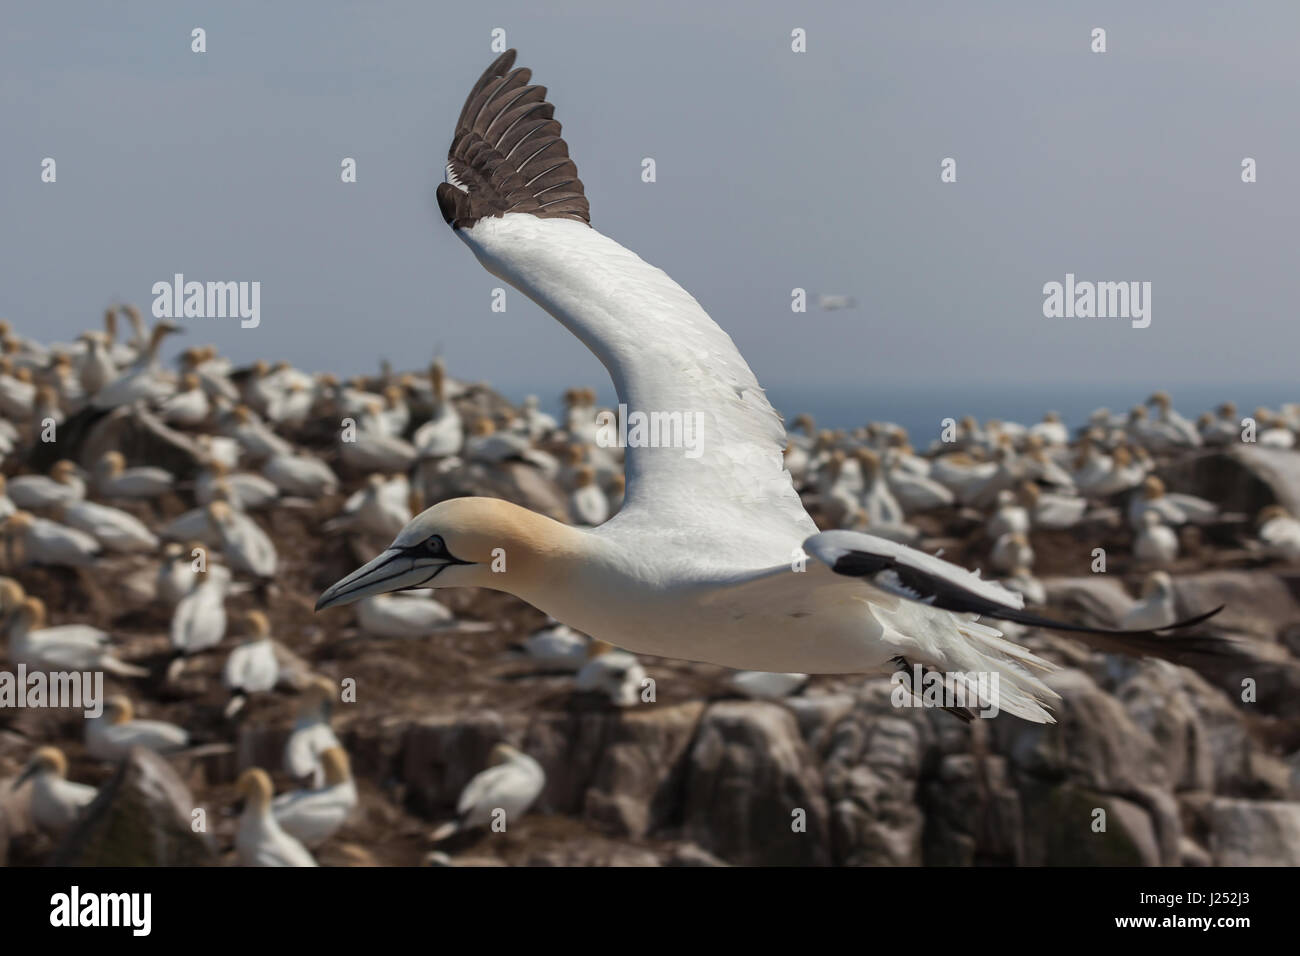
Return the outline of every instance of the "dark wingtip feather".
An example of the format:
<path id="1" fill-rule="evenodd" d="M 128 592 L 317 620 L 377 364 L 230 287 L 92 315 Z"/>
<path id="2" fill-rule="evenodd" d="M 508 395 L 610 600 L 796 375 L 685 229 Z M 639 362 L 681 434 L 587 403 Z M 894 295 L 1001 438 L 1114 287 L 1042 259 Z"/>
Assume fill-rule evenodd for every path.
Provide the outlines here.
<path id="1" fill-rule="evenodd" d="M 513 68 L 517 52 L 511 48 L 494 60 L 474 84 L 462 108 L 448 156 L 449 173 L 463 189 L 446 182 L 438 191 L 438 204 L 444 219 L 455 228 L 470 226 L 482 218 L 503 215 L 508 212 L 531 214 L 540 218 L 570 218 L 590 224 L 589 203 L 554 114 L 554 106 L 545 100 L 546 87 L 530 86 L 531 70 Z"/>

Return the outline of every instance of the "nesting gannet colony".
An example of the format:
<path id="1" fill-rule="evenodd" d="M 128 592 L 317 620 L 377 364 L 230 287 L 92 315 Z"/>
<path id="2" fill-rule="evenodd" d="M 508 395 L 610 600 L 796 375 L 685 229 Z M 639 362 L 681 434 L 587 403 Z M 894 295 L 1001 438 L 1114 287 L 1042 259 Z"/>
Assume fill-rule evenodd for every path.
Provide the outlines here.
<path id="1" fill-rule="evenodd" d="M 433 353 L 345 379 L 271 355 L 244 365 L 191 340 L 171 363 L 161 347 L 188 326 L 115 305 L 72 343 L 40 343 L 19 315 L 0 323 L 0 861 L 123 864 L 167 862 L 286 866 L 458 864 L 1205 863 L 1244 846 L 1276 863 L 1300 863 L 1300 825 L 1288 830 L 1274 806 L 1300 797 L 1300 402 L 1243 414 L 1229 402 L 1193 418 L 1153 381 L 1149 402 L 1118 415 L 1102 408 L 1086 420 L 982 421 L 963 407 L 922 435 L 862 411 L 858 428 L 822 428 L 799 409 L 774 409 L 733 342 L 681 285 L 591 225 L 591 208 L 548 94 L 506 52 L 473 85 L 456 124 L 438 204 L 445 221 L 487 271 L 535 300 L 603 361 L 618 393 L 617 408 L 602 408 L 589 384 L 569 386 L 555 416 L 534 396 L 517 405 Z M 1119 823 L 1083 846 L 1045 808 L 1101 802 Z M 658 413 L 699 425 L 666 443 L 637 442 L 633 418 Z M 124 846 L 98 839 L 112 813 L 132 814 L 140 832 L 187 835 Z M 32 698 L 67 691 L 71 673 L 86 679 L 76 704 Z M 852 296 L 823 295 L 823 310 L 857 308 Z M 794 808 L 810 815 L 806 832 L 791 834 Z"/>

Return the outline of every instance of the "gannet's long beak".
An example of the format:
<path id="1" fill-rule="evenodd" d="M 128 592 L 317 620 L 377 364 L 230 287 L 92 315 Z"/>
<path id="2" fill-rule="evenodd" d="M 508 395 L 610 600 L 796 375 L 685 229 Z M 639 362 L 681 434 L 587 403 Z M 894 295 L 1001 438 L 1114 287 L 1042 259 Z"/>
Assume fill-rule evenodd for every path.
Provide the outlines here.
<path id="1" fill-rule="evenodd" d="M 35 776 L 40 768 L 36 762 L 28 763 L 28 765 L 20 776 L 14 780 L 11 786 L 11 791 L 17 791 L 26 781 Z"/>
<path id="2" fill-rule="evenodd" d="M 315 606 L 316 611 L 352 603 L 366 596 L 420 587 L 431 582 L 446 566 L 459 562 L 431 557 L 419 553 L 419 548 L 390 547 L 377 557 L 334 584 L 322 593 Z"/>

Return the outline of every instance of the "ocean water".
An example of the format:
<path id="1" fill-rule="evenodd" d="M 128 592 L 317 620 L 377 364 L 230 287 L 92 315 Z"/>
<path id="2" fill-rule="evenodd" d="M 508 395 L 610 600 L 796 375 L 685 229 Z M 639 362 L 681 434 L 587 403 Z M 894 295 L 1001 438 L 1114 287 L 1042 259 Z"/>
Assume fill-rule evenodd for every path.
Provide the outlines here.
<path id="1" fill-rule="evenodd" d="M 1040 421 L 1046 412 L 1055 410 L 1072 429 L 1085 423 L 1096 409 L 1104 407 L 1120 413 L 1146 401 L 1159 387 L 1170 394 L 1175 409 L 1192 420 L 1203 411 L 1211 411 L 1225 401 L 1235 401 L 1240 415 L 1250 415 L 1259 405 L 1275 409 L 1282 403 L 1300 401 L 1300 385 L 1200 385 L 1164 386 L 1106 385 L 1023 385 L 985 384 L 937 389 L 915 386 L 869 386 L 841 389 L 769 388 L 769 398 L 790 422 L 801 410 L 811 414 L 819 427 L 852 428 L 871 420 L 894 422 L 906 428 L 918 448 L 939 436 L 943 418 L 959 419 L 968 413 L 981 422 L 993 418 L 1030 424 Z"/>
<path id="2" fill-rule="evenodd" d="M 1084 385 L 1080 384 L 1040 385 L 985 384 L 933 387 L 910 383 L 901 385 L 878 385 L 813 387 L 776 385 L 767 389 L 768 398 L 789 424 L 798 413 L 810 413 L 819 428 L 854 428 L 873 420 L 893 422 L 906 428 L 919 449 L 938 437 L 943 419 L 972 415 L 981 422 L 993 418 L 1030 424 L 1041 420 L 1045 411 L 1057 411 L 1071 429 L 1085 423 L 1092 412 L 1102 406 L 1119 413 L 1144 402 L 1159 387 L 1171 394 L 1175 409 L 1190 419 L 1229 400 L 1236 402 L 1241 415 L 1250 415 L 1258 405 L 1276 409 L 1281 403 L 1300 402 L 1300 384 Z M 559 397 L 566 385 L 549 385 L 532 388 L 502 388 L 506 395 L 517 402 L 527 394 L 538 394 L 543 407 L 553 415 L 563 408 Z M 611 408 L 617 401 L 611 386 L 597 388 L 600 405 Z"/>

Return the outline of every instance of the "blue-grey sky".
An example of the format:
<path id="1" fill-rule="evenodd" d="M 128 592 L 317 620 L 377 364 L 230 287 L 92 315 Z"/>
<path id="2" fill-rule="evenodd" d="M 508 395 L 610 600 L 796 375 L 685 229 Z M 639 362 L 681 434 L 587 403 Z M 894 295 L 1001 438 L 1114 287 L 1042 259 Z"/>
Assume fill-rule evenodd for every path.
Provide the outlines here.
<path id="1" fill-rule="evenodd" d="M 468 88 L 493 56 L 490 32 L 498 26 L 551 95 L 591 203 L 593 224 L 673 275 L 731 334 L 767 386 L 858 384 L 1292 382 L 1300 343 L 1294 312 L 1300 169 L 1299 3 L 1028 3 L 558 2 L 13 3 L 0 11 L 0 314 L 42 340 L 73 338 L 117 298 L 149 307 L 151 285 L 182 271 L 188 279 L 261 281 L 261 327 L 241 330 L 236 320 L 186 319 L 189 342 L 214 342 L 236 359 L 283 358 L 310 370 L 366 371 L 382 358 L 420 368 L 439 346 L 455 374 L 512 389 L 608 383 L 593 357 L 541 311 L 512 290 L 505 314 L 490 311 L 492 279 L 442 222 L 433 199 L 454 123 Z M 1070 272 L 1082 279 L 1151 281 L 1152 326 L 1137 331 L 1121 320 L 1044 318 L 1042 286 Z M 856 296 L 854 310 L 790 312 L 791 288 Z M 341 158 L 357 159 L 358 183 L 340 183 Z M 1258 161 L 1258 183 L 1241 183 L 1242 157 Z M 942 158 L 957 159 L 957 183 L 940 183 Z M 1108 53 L 1090 52 L 1092 28 L 1106 28 Z M 57 183 L 40 182 L 40 161 L 56 158 Z M 206 29 L 207 53 L 191 53 L 191 28 Z M 793 28 L 807 30 L 807 53 L 790 51 Z M 641 182 L 642 158 L 655 158 L 657 182 Z"/>

